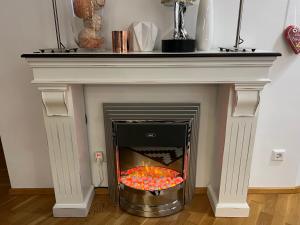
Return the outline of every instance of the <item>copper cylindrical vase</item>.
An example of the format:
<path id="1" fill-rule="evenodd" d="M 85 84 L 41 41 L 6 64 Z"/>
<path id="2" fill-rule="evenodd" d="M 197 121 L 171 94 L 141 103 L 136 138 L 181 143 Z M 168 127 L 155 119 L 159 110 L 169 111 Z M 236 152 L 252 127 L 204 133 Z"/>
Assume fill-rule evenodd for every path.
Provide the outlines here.
<path id="1" fill-rule="evenodd" d="M 128 51 L 128 31 L 112 31 L 112 48 L 114 53 L 127 53 Z"/>

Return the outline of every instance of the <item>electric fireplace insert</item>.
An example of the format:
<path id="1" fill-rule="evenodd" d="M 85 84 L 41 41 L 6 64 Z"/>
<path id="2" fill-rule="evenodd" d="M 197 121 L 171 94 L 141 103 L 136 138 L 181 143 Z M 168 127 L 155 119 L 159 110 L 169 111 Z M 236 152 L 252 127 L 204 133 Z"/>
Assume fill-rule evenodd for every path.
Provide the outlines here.
<path id="1" fill-rule="evenodd" d="M 144 216 L 158 216 L 169 215 L 182 209 L 184 202 L 184 182 L 187 172 L 185 169 L 188 162 L 189 144 L 189 121 L 175 122 L 153 121 L 141 121 L 139 122 L 114 122 L 113 126 L 116 148 L 118 181 L 120 189 L 120 207 L 129 212 Z"/>
<path id="2" fill-rule="evenodd" d="M 125 105 L 104 105 L 106 122 L 109 128 L 105 131 L 112 133 L 107 139 L 107 143 L 111 142 L 113 151 L 108 154 L 108 158 L 114 159 L 111 175 L 115 175 L 116 183 L 115 196 L 121 208 L 129 213 L 140 216 L 149 217 L 157 217 L 170 215 L 180 211 L 187 202 L 191 200 L 195 184 L 196 149 L 197 137 L 197 126 L 199 106 L 190 105 L 184 104 L 179 106 L 175 105 L 160 106 L 151 105 L 147 105 L 146 110 L 135 104 L 131 106 Z M 110 171 L 108 171 L 109 177 L 113 179 L 114 176 L 110 176 Z"/>

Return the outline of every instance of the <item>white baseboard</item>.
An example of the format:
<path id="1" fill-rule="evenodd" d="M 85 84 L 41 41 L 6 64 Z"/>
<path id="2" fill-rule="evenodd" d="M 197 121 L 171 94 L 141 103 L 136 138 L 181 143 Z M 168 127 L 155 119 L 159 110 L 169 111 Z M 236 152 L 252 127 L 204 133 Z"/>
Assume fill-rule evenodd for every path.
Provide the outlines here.
<path id="1" fill-rule="evenodd" d="M 208 186 L 208 192 L 207 192 L 210 203 L 215 215 L 215 217 L 248 217 L 249 215 L 250 209 L 248 204 L 246 203 L 219 203 L 216 195 L 212 187 L 210 186 Z"/>
<path id="2" fill-rule="evenodd" d="M 91 186 L 83 202 L 82 203 L 74 204 L 55 204 L 53 208 L 53 216 L 56 217 L 85 217 L 87 216 L 91 205 L 95 194 L 94 188 L 95 187 Z"/>

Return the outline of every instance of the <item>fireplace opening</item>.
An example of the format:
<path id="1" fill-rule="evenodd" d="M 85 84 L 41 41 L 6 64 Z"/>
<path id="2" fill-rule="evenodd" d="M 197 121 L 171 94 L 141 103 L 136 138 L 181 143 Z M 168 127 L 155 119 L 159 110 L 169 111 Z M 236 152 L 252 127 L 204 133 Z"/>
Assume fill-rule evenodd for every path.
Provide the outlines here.
<path id="1" fill-rule="evenodd" d="M 120 205 L 124 210 L 137 215 L 152 217 L 170 215 L 182 209 L 184 205 L 184 193 L 185 179 L 188 175 L 188 171 L 190 138 L 190 121 L 116 121 L 112 123 L 114 132 L 118 182 L 120 193 Z"/>
<path id="2" fill-rule="evenodd" d="M 110 198 L 124 210 L 135 215 L 147 217 L 158 217 L 170 215 L 178 212 L 184 208 L 185 204 L 191 201 L 195 190 L 196 174 L 197 150 L 199 125 L 200 111 L 200 104 L 194 103 L 105 103 L 103 106 L 107 153 L 108 185 Z"/>

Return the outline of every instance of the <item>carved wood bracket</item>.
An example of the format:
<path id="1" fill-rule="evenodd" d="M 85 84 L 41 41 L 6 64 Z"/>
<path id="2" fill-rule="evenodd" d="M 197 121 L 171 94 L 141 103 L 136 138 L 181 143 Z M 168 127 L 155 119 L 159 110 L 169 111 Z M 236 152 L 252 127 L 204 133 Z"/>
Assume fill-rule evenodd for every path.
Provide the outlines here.
<path id="1" fill-rule="evenodd" d="M 39 89 L 42 93 L 42 99 L 45 109 L 47 116 L 51 117 L 52 116 L 69 116 L 68 109 L 68 103 L 67 99 L 68 89 L 67 87 L 40 87 Z"/>
<path id="2" fill-rule="evenodd" d="M 233 98 L 233 105 L 232 116 L 235 117 L 254 117 L 256 114 L 256 112 L 260 102 L 260 93 L 263 88 L 263 85 L 236 84 L 234 87 Z"/>

